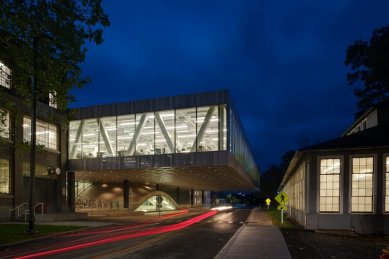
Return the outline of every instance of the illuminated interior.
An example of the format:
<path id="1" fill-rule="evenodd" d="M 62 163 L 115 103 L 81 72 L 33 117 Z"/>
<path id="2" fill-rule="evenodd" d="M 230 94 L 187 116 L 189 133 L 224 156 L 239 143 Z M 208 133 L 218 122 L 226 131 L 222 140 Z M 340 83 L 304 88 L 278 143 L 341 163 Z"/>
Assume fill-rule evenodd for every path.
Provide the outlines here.
<path id="1" fill-rule="evenodd" d="M 5 159 L 0 159 L 0 193 L 10 193 L 10 177 L 9 164 L 9 160 Z"/>
<path id="2" fill-rule="evenodd" d="M 332 158 L 328 159 L 320 159 L 320 191 L 319 208 L 320 212 L 339 212 L 340 208 L 340 173 L 341 163 L 340 159 L 336 158 Z"/>
<path id="3" fill-rule="evenodd" d="M 0 61 L 0 86 L 7 87 L 5 88 L 10 88 L 10 79 L 11 71 L 5 64 Z"/>
<path id="4" fill-rule="evenodd" d="M 79 120 L 70 122 L 69 137 L 69 158 L 73 159 L 99 157 L 105 157 L 164 154 L 213 151 L 226 150 L 227 134 L 226 109 L 225 105 L 208 106 L 152 112 Z M 219 118 L 223 115 L 223 119 Z"/>
<path id="5" fill-rule="evenodd" d="M 138 207 L 135 211 L 139 211 L 148 212 L 158 211 L 158 207 L 159 207 L 159 211 L 164 211 L 175 210 L 176 208 L 175 206 L 167 197 L 163 196 L 153 196 L 145 201 L 143 204 Z M 158 199 L 162 199 L 160 201 L 160 204 L 157 203 Z"/>
<path id="6" fill-rule="evenodd" d="M 374 165 L 374 161 L 373 157 L 361 157 L 359 158 L 352 158 L 352 182 L 351 205 L 351 212 L 373 212 L 373 181 Z"/>

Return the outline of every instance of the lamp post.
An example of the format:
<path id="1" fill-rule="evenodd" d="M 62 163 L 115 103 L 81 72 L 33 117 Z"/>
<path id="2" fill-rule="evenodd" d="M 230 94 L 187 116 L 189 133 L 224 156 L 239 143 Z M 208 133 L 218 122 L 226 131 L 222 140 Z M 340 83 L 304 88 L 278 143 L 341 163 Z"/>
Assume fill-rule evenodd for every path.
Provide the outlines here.
<path id="1" fill-rule="evenodd" d="M 35 177 L 36 157 L 36 85 L 37 87 L 35 72 L 36 68 L 37 46 L 37 38 L 33 36 L 33 53 L 32 62 L 31 85 L 31 131 L 30 167 L 29 192 L 29 227 L 27 231 L 29 233 L 36 233 L 35 227 L 34 194 Z"/>

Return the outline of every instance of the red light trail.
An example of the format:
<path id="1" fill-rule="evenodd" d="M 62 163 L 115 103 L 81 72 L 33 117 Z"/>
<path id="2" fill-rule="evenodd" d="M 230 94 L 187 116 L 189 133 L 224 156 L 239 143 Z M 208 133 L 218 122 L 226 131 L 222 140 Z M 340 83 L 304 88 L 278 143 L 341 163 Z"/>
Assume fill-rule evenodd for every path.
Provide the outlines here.
<path id="1" fill-rule="evenodd" d="M 28 258 L 34 258 L 42 256 L 46 256 L 51 255 L 68 252 L 76 250 L 95 246 L 124 240 L 139 237 L 153 235 L 174 231 L 179 230 L 194 224 L 202 220 L 212 216 L 217 213 L 216 209 L 187 220 L 182 222 L 171 225 L 152 228 L 144 230 L 138 230 L 133 233 L 121 236 L 104 239 L 87 243 L 60 248 L 52 250 L 45 251 L 23 256 L 15 257 L 21 259 Z M 184 213 L 183 211 L 178 213 Z"/>

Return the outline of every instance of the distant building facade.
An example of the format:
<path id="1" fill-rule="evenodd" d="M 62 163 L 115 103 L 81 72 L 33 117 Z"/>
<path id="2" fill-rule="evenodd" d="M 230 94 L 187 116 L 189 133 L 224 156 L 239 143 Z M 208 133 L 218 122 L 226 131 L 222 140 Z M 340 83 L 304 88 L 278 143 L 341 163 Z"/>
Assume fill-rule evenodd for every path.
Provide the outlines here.
<path id="1" fill-rule="evenodd" d="M 212 202 L 211 191 L 236 190 L 257 190 L 259 183 L 259 172 L 250 150 L 248 143 L 227 91 L 217 91 L 215 92 L 194 94 L 82 108 L 74 110 L 75 116 L 69 125 L 68 172 L 74 175 L 75 197 L 75 209 L 79 211 L 90 207 L 99 208 L 103 207 L 146 211 L 155 210 L 158 197 L 162 197 L 161 209 L 169 209 L 185 206 L 209 206 Z"/>
<path id="2" fill-rule="evenodd" d="M 324 230 L 348 230 L 364 234 L 371 234 L 376 233 L 389 234 L 389 99 L 373 107 L 360 117 L 353 124 L 341 137 L 315 145 L 304 148 L 296 152 L 279 187 L 289 196 L 288 214 L 307 229 Z"/>
<path id="3" fill-rule="evenodd" d="M 10 78 L 12 71 L 0 60 L 0 110 L 4 115 L 4 120 L 0 125 L 0 219 L 8 219 L 10 215 L 22 216 L 24 212 L 28 207 L 27 202 L 29 198 L 30 164 L 30 148 L 28 143 L 31 139 L 31 121 L 30 116 L 31 110 L 27 102 L 18 97 L 15 90 L 16 86 L 12 85 Z M 36 204 L 43 203 L 38 209 L 41 210 L 43 205 L 45 212 L 63 211 L 67 210 L 66 190 L 66 174 L 56 174 L 54 170 L 66 172 L 67 148 L 67 125 L 64 114 L 62 114 L 54 107 L 47 102 L 38 101 L 37 106 L 36 138 L 38 146 L 36 156 L 36 164 L 35 189 L 34 193 Z"/>

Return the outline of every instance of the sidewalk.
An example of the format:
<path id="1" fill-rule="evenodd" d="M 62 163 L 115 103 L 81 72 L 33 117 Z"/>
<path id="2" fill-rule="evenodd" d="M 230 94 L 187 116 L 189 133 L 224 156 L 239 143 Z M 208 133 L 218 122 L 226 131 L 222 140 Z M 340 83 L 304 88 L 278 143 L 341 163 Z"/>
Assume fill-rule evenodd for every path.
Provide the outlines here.
<path id="1" fill-rule="evenodd" d="M 291 257 L 285 241 L 279 228 L 273 225 L 270 219 L 268 219 L 264 212 L 258 208 L 252 209 L 252 211 L 247 221 L 234 235 L 214 259 L 239 258 L 284 259 L 290 259 Z"/>

